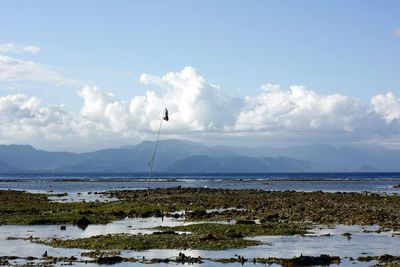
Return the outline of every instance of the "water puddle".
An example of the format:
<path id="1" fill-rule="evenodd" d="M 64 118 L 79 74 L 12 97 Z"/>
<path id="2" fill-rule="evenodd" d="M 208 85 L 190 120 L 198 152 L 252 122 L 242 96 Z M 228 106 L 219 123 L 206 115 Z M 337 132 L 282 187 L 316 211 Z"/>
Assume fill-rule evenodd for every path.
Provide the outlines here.
<path id="1" fill-rule="evenodd" d="M 108 197 L 108 196 L 104 194 L 103 195 L 104 191 L 98 191 L 92 192 L 94 191 L 78 192 L 69 192 L 69 193 L 57 191 L 36 191 L 28 190 L 28 192 L 35 193 L 41 193 L 52 194 L 54 195 L 47 198 L 52 202 L 62 202 L 66 203 L 73 202 L 106 202 L 119 200 L 116 198 Z"/>
<path id="2" fill-rule="evenodd" d="M 52 192 L 51 194 L 61 194 L 58 196 L 53 196 L 47 198 L 52 202 L 61 202 L 65 203 L 74 202 L 106 202 L 119 200 L 116 198 L 109 197 L 99 192 L 95 192 L 89 191 L 87 192 L 80 192 L 60 193 L 56 193 Z M 45 192 L 48 193 L 50 192 Z"/>

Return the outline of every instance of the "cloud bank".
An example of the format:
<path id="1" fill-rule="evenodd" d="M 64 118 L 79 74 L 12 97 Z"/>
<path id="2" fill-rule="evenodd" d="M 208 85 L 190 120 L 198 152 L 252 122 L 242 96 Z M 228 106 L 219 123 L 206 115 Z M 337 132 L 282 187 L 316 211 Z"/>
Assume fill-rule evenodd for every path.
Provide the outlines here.
<path id="1" fill-rule="evenodd" d="M 361 141 L 395 139 L 400 136 L 400 99 L 392 93 L 374 96 L 369 103 L 363 103 L 357 99 L 339 94 L 321 95 L 303 86 L 294 85 L 285 90 L 278 85 L 263 84 L 258 95 L 235 98 L 229 96 L 219 87 L 209 82 L 192 67 L 186 67 L 178 72 L 171 72 L 161 76 L 141 74 L 140 83 L 159 89 L 157 91 L 151 90 L 128 101 L 120 99 L 111 93 L 106 92 L 95 86 L 87 85 L 77 92 L 82 99 L 83 104 L 79 112 L 74 113 L 66 110 L 61 106 L 46 107 L 35 97 L 17 94 L 0 97 L 0 137 L 11 142 L 28 141 L 33 138 L 47 140 L 73 139 L 77 142 L 84 139 L 97 140 L 113 138 L 117 140 L 132 140 L 154 134 L 158 128 L 164 106 L 168 108 L 170 113 L 170 121 L 163 126 L 163 136 L 168 137 L 190 138 L 195 135 L 200 136 L 204 139 L 217 136 L 226 140 L 233 138 L 251 138 L 255 135 L 266 140 L 270 138 L 287 138 L 296 137 L 298 142 L 311 137 L 314 141 L 322 140 L 327 136 L 334 141 Z"/>

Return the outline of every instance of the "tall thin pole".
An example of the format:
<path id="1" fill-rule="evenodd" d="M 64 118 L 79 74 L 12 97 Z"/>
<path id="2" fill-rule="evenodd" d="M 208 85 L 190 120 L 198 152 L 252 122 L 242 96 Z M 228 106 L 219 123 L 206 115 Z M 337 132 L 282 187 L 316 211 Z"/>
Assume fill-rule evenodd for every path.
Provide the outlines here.
<path id="1" fill-rule="evenodd" d="M 148 188 L 150 191 L 150 185 L 153 172 L 153 169 L 155 157 L 159 141 L 160 133 L 162 125 L 165 115 L 165 110 L 164 112 L 161 119 L 158 131 L 156 143 L 153 154 L 149 163 L 150 170 L 149 175 L 148 184 Z"/>

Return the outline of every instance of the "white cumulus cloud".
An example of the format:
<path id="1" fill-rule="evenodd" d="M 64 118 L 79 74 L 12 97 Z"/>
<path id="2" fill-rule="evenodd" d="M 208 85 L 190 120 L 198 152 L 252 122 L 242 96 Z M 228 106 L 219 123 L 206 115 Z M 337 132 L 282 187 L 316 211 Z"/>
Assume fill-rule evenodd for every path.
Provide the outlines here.
<path id="1" fill-rule="evenodd" d="M 87 85 L 77 94 L 83 99 L 84 103 L 79 115 L 80 115 L 80 122 L 84 124 L 86 129 L 93 129 L 97 131 L 110 132 L 118 132 L 122 133 L 127 130 L 127 123 L 129 120 L 129 112 L 127 103 L 116 98 L 113 94 L 101 91 L 100 89 L 94 86 Z"/>
<path id="2" fill-rule="evenodd" d="M 254 97 L 245 97 L 246 106 L 240 113 L 234 126 L 234 129 L 240 130 L 293 131 L 299 130 L 304 131 L 328 131 L 332 130 L 353 131 L 355 127 L 359 126 L 359 122 L 365 119 L 369 113 L 368 108 L 357 100 L 347 96 L 336 94 L 324 96 L 317 93 L 302 86 L 292 86 L 286 91 L 281 88 L 277 85 L 267 84 L 263 84 L 261 93 Z"/>
<path id="3" fill-rule="evenodd" d="M 150 128 L 155 129 L 157 124 L 158 118 L 153 118 L 151 114 L 158 114 L 154 112 L 164 106 L 169 108 L 171 117 L 173 119 L 169 125 L 170 129 L 181 130 L 206 131 L 215 131 L 222 130 L 225 126 L 233 123 L 238 112 L 237 107 L 240 103 L 237 99 L 233 99 L 226 95 L 219 87 L 208 82 L 192 67 L 186 67 L 179 72 L 171 72 L 161 77 L 154 76 L 145 74 L 141 75 L 140 80 L 143 84 L 150 84 L 162 87 L 165 92 L 160 96 L 153 92 L 148 92 L 146 96 L 137 97 L 131 101 L 131 111 L 139 114 L 142 118 L 142 124 L 147 124 L 150 118 Z"/>
<path id="4" fill-rule="evenodd" d="M 374 107 L 375 112 L 383 117 L 386 121 L 388 123 L 392 122 L 394 120 L 399 120 L 400 118 L 400 99 L 396 97 L 393 93 L 390 92 L 385 95 L 377 95 L 372 98 L 371 103 Z"/>
<path id="5" fill-rule="evenodd" d="M 296 141 L 309 140 L 316 142 L 326 140 L 346 142 L 346 141 L 393 140 L 400 136 L 400 100 L 392 93 L 374 96 L 368 104 L 355 98 L 339 94 L 322 95 L 303 86 L 290 86 L 287 90 L 277 85 L 263 84 L 258 95 L 241 98 L 232 98 L 219 87 L 210 83 L 192 67 L 185 67 L 181 71 L 168 73 L 162 76 L 155 76 L 147 74 L 141 75 L 140 82 L 154 88 L 141 95 L 137 95 L 131 99 L 124 100 L 95 86 L 87 85 L 77 92 L 84 102 L 79 112 L 69 112 L 61 106 L 44 107 L 37 98 L 19 94 L 0 97 L 0 137 L 4 140 L 18 140 L 29 143 L 32 138 L 47 140 L 61 138 L 77 143 L 82 142 L 100 142 L 104 140 L 128 140 L 157 133 L 164 106 L 169 109 L 170 121 L 163 123 L 163 137 L 188 138 L 195 136 L 196 140 L 214 138 L 225 141 L 258 138 L 271 139 L 284 139 L 296 136 Z"/>
<path id="6" fill-rule="evenodd" d="M 66 111 L 63 110 L 60 106 L 48 107 L 41 106 L 41 101 L 37 98 L 19 94 L 14 95 L 4 96 L 0 97 L 0 135 L 3 140 L 24 140 L 37 137 L 48 138 L 59 138 L 67 134 L 70 130 L 70 120 Z"/>

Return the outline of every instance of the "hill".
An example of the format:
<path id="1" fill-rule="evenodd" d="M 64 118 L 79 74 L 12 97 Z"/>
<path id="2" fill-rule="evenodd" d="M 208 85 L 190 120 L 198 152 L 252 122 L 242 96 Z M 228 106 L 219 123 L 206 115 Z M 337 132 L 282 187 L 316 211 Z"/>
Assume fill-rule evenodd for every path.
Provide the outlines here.
<path id="1" fill-rule="evenodd" d="M 400 171 L 400 151 L 381 148 L 365 149 L 365 150 L 347 147 L 334 147 L 326 145 L 300 146 L 281 148 L 263 147 L 249 148 L 222 146 L 209 147 L 199 143 L 177 140 L 164 140 L 159 143 L 154 169 L 157 172 L 184 173 L 210 173 L 223 172 L 230 173 L 253 172 L 325 172 L 344 171 L 348 172 L 355 171 Z M 113 173 L 135 173 L 148 171 L 148 163 L 154 149 L 155 142 L 146 141 L 137 145 L 106 149 L 87 153 L 51 152 L 36 149 L 28 145 L 0 145 L 0 173 L 31 172 L 39 172 L 70 173 L 79 172 L 102 173 L 106 172 Z"/>

